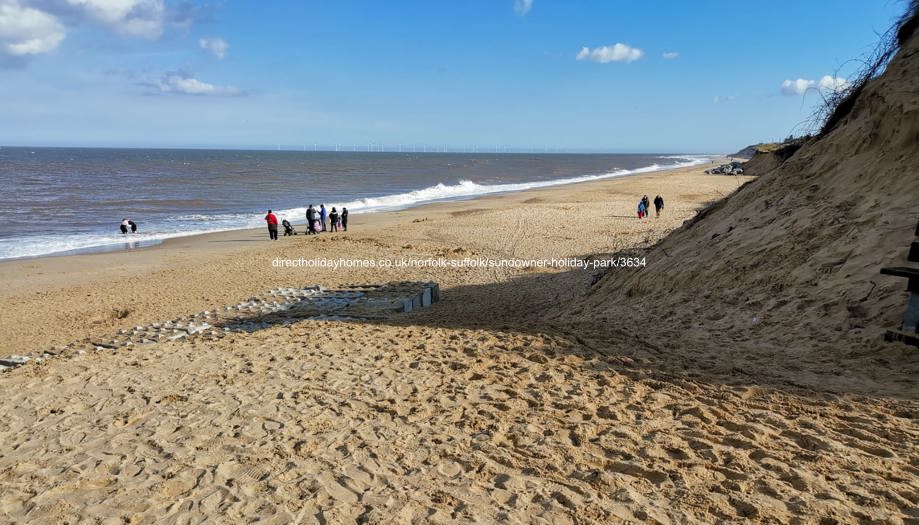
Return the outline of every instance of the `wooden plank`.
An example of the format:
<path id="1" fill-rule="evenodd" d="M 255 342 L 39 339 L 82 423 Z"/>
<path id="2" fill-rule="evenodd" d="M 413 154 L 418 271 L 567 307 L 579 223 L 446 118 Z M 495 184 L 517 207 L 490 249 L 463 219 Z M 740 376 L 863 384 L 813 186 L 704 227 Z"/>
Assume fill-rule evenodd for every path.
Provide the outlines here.
<path id="1" fill-rule="evenodd" d="M 902 342 L 910 345 L 919 347 L 919 336 L 915 333 L 908 333 L 897 330 L 888 330 L 885 334 L 885 341 L 891 342 L 896 341 Z"/>

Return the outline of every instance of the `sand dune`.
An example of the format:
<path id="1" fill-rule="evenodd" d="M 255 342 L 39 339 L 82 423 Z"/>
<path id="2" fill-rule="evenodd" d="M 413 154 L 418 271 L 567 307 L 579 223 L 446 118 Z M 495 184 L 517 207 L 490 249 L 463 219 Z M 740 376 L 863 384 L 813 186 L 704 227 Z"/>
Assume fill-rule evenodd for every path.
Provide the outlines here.
<path id="1" fill-rule="evenodd" d="M 878 274 L 881 267 L 907 265 L 906 256 L 919 219 L 915 166 L 919 166 L 919 96 L 919 61 L 915 60 L 919 39 L 911 39 L 883 75 L 866 86 L 847 119 L 825 136 L 807 143 L 783 164 L 755 173 L 762 176 L 675 233 L 648 254 L 649 267 L 639 274 L 611 273 L 567 320 L 574 321 L 583 337 L 603 340 L 609 336 L 607 319 L 620 318 L 643 334 L 652 334 L 660 347 L 678 343 L 695 351 L 688 359 L 674 359 L 671 369 L 722 373 L 727 378 L 734 376 L 847 392 L 888 394 L 913 398 L 917 394 L 914 381 L 919 369 L 919 352 L 907 345 L 883 343 L 884 330 L 899 326 L 906 302 L 905 281 Z M 633 307 L 619 307 L 625 301 Z"/>

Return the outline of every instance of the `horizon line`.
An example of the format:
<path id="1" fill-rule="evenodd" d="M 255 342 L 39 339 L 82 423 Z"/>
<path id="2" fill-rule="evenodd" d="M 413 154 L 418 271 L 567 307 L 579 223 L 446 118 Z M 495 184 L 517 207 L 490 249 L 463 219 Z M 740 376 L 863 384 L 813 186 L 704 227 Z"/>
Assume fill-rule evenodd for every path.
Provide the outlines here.
<path id="1" fill-rule="evenodd" d="M 356 153 L 397 154 L 541 154 L 549 155 L 560 154 L 634 154 L 657 155 L 729 155 L 729 153 L 709 151 L 701 151 L 650 149 L 629 150 L 621 149 L 547 147 L 543 148 L 503 146 L 493 147 L 436 147 L 420 145 L 409 146 L 396 144 L 395 146 L 375 144 L 369 147 L 360 148 L 353 145 L 339 147 L 326 145 L 311 147 L 284 145 L 267 146 L 263 145 L 237 146 L 159 146 L 51 145 L 28 145 L 0 144 L 0 149 L 87 149 L 208 151 L 273 151 L 281 153 Z"/>

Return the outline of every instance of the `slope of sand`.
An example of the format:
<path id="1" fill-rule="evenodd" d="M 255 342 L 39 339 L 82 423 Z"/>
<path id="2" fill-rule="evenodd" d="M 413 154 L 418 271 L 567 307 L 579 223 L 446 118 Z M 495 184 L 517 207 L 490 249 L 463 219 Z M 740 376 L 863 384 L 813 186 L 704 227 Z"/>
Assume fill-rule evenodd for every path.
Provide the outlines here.
<path id="1" fill-rule="evenodd" d="M 626 296 L 609 299 L 617 308 L 603 340 L 579 335 L 578 322 L 556 314 L 575 311 L 611 276 L 585 270 L 457 269 L 273 269 L 272 258 L 495 257 L 535 258 L 615 253 L 651 257 L 647 249 L 709 202 L 728 196 L 748 179 L 702 175 L 700 168 L 424 207 L 386 215 L 360 217 L 349 234 L 289 238 L 270 245 L 263 232 L 237 232 L 175 242 L 142 251 L 41 259 L 0 265 L 0 278 L 10 285 L 0 294 L 0 345 L 11 354 L 234 303 L 275 286 L 336 285 L 410 279 L 438 281 L 443 299 L 430 308 L 377 323 L 311 321 L 229 336 L 219 342 L 163 343 L 142 349 L 98 352 L 32 364 L 0 374 L 4 395 L 0 400 L 0 516 L 10 523 L 172 523 L 261 521 L 268 523 L 618 523 L 701 523 L 758 521 L 778 523 L 899 523 L 917 519 L 916 383 L 902 383 L 894 396 L 867 395 L 853 377 L 850 391 L 803 390 L 768 377 L 721 373 L 736 353 L 756 348 L 755 340 L 738 338 L 707 357 L 715 366 L 681 374 L 674 363 L 693 362 L 701 342 L 683 348 L 676 337 L 663 343 L 626 313 L 636 306 Z M 632 216 L 637 196 L 659 192 L 669 201 L 664 218 L 640 221 Z M 621 269 L 623 278 L 645 270 Z"/>
<path id="2" fill-rule="evenodd" d="M 643 334 L 653 333 L 658 346 L 678 345 L 694 351 L 688 359 L 681 355 L 661 364 L 669 370 L 736 376 L 850 392 L 881 393 L 915 398 L 919 353 L 915 347 L 883 342 L 884 331 L 900 325 L 906 302 L 906 280 L 878 274 L 882 266 L 913 266 L 906 258 L 919 221 L 919 86 L 919 35 L 906 42 L 883 75 L 870 83 L 859 96 L 850 114 L 826 136 L 809 142 L 783 163 L 767 171 L 728 200 L 710 209 L 703 217 L 669 237 L 648 255 L 649 265 L 641 274 L 612 273 L 566 318 L 585 340 L 605 341 L 616 334 L 605 321 L 615 317 Z M 626 300 L 633 308 L 618 308 Z"/>

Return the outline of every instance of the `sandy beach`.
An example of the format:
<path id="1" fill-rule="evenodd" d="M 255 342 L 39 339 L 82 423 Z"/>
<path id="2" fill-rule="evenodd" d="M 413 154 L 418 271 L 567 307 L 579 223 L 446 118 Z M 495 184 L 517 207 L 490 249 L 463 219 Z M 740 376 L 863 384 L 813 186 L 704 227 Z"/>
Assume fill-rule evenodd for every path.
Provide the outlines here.
<path id="1" fill-rule="evenodd" d="M 273 268 L 274 258 L 360 259 L 488 256 L 495 258 L 541 259 L 586 256 L 651 245 L 694 214 L 698 207 L 727 195 L 748 179 L 741 177 L 707 177 L 699 167 L 458 201 L 435 203 L 401 211 L 352 215 L 349 233 L 285 237 L 272 244 L 265 228 L 232 231 L 171 239 L 152 247 L 111 252 L 37 258 L 0 262 L 0 278 L 6 285 L 0 295 L 0 303 L 8 313 L 0 323 L 0 352 L 20 353 L 175 316 L 182 313 L 216 308 L 277 286 L 335 285 L 400 280 L 433 280 L 448 288 L 502 281 L 521 275 L 496 275 L 486 269 L 467 268 L 447 272 L 421 268 L 380 269 Z M 661 192 L 669 198 L 662 218 L 637 221 L 634 209 L 641 195 Z"/>
<path id="2" fill-rule="evenodd" d="M 21 354 L 234 303 L 274 287 L 339 286 L 411 280 L 438 282 L 442 299 L 429 308 L 376 322 L 308 321 L 228 336 L 217 342 L 182 341 L 56 357 L 3 372 L 0 432 L 0 517 L 10 523 L 195 523 L 199 522 L 332 523 L 743 523 L 911 523 L 918 517 L 915 365 L 867 370 L 831 369 L 804 356 L 794 367 L 783 367 L 789 356 L 776 350 L 789 327 L 765 325 L 756 339 L 713 329 L 707 342 L 700 334 L 712 319 L 691 327 L 692 306 L 657 312 L 654 328 L 627 313 L 642 304 L 611 297 L 602 318 L 577 315 L 600 278 L 631 279 L 640 269 L 386 268 L 277 268 L 273 259 L 514 258 L 665 257 L 650 248 L 704 207 L 728 197 L 751 178 L 704 175 L 700 167 L 420 207 L 399 212 L 353 216 L 350 232 L 269 240 L 263 230 L 238 231 L 174 240 L 143 250 L 14 261 L 0 264 L 0 354 Z M 663 217 L 638 220 L 633 212 L 639 196 L 659 194 L 667 200 Z M 886 374 L 883 390 L 872 377 Z"/>

